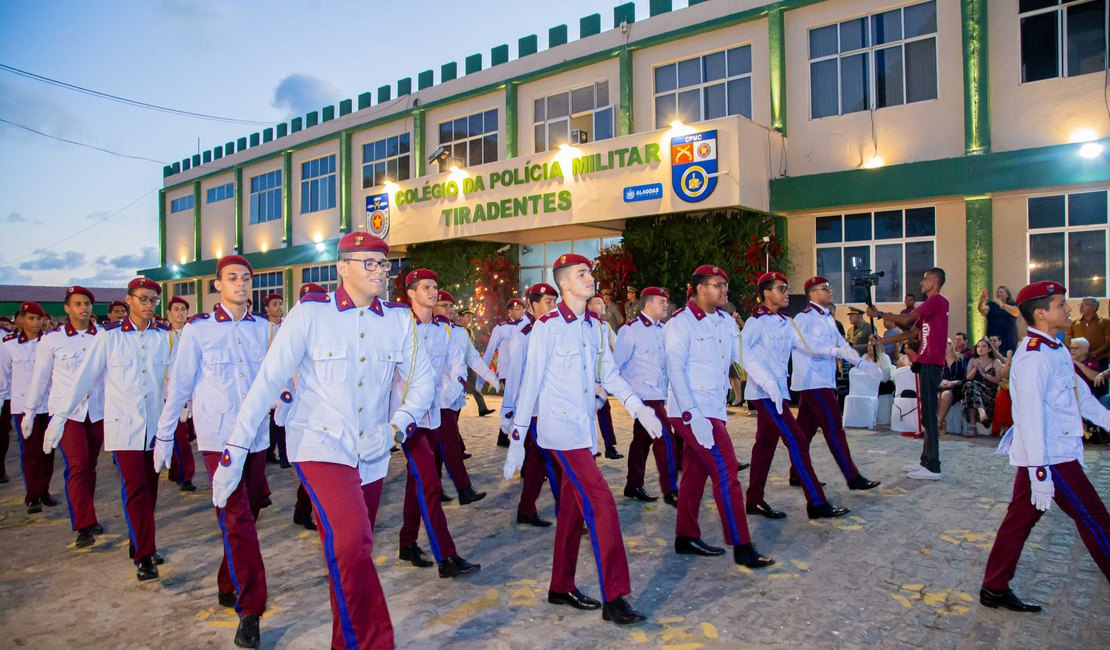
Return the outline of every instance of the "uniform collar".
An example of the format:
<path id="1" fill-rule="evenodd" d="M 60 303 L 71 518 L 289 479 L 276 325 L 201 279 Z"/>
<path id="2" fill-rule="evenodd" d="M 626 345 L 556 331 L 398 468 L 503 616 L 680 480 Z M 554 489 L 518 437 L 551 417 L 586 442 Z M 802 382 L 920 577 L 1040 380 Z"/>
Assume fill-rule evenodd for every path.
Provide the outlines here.
<path id="1" fill-rule="evenodd" d="M 1041 341 L 1045 345 L 1052 349 L 1056 349 L 1061 347 L 1061 343 L 1053 337 L 1039 330 L 1029 327 L 1027 330 L 1027 335 L 1032 339 Z"/>
<path id="2" fill-rule="evenodd" d="M 369 310 L 379 316 L 383 316 L 384 314 L 382 302 L 376 295 L 371 302 L 368 308 Z"/>
<path id="3" fill-rule="evenodd" d="M 76 336 L 79 332 L 73 325 L 71 321 L 68 318 L 65 323 L 64 330 L 68 337 Z M 97 333 L 96 326 L 90 322 L 89 327 L 83 331 L 89 335 L 94 335 Z"/>
<path id="4" fill-rule="evenodd" d="M 530 325 L 531 324 L 535 323 L 536 319 L 536 318 L 533 314 L 529 312 L 525 312 L 525 316 L 528 320 Z"/>
<path id="5" fill-rule="evenodd" d="M 345 288 L 341 285 L 336 289 L 335 296 L 335 304 L 338 311 L 343 312 L 353 308 L 355 308 L 355 302 L 345 290 Z"/>
<path id="6" fill-rule="evenodd" d="M 436 325 L 440 325 L 440 320 L 439 322 L 433 313 L 431 319 L 427 322 L 422 321 L 418 315 L 416 314 L 415 310 L 412 310 L 413 316 L 417 323 L 422 325 L 427 324 Z"/>
<path id="7" fill-rule="evenodd" d="M 695 301 L 691 300 L 687 302 L 687 307 L 693 316 L 699 321 L 703 319 L 707 316 L 707 313 L 698 306 Z"/>
<path id="8" fill-rule="evenodd" d="M 21 344 L 31 340 L 26 336 L 25 332 L 21 331 L 16 341 Z M 39 340 L 42 336 L 41 331 L 34 340 Z"/>
<path id="9" fill-rule="evenodd" d="M 816 303 L 811 301 L 809 304 L 819 315 L 824 315 L 827 313 L 825 309 Z"/>
<path id="10" fill-rule="evenodd" d="M 775 315 L 781 318 L 785 319 L 786 317 L 781 312 L 773 312 L 766 308 L 766 306 L 761 304 L 756 310 L 755 313 L 756 317 L 767 315 Z"/>
<path id="11" fill-rule="evenodd" d="M 659 322 L 652 322 L 652 320 L 641 312 L 640 312 L 637 317 L 646 327 L 659 326 L 662 324 Z"/>
<path id="12" fill-rule="evenodd" d="M 570 308 L 566 305 L 565 301 L 560 300 L 557 304 L 556 309 L 565 322 L 569 323 L 574 322 L 578 318 Z M 588 324 L 589 320 L 588 316 L 589 312 L 588 309 L 584 314 L 584 319 Z"/>
<path id="13" fill-rule="evenodd" d="M 235 320 L 231 313 L 226 310 L 220 303 L 216 303 L 214 311 L 216 322 L 232 322 Z M 254 321 L 255 319 L 248 309 L 241 320 L 248 321 Z"/>

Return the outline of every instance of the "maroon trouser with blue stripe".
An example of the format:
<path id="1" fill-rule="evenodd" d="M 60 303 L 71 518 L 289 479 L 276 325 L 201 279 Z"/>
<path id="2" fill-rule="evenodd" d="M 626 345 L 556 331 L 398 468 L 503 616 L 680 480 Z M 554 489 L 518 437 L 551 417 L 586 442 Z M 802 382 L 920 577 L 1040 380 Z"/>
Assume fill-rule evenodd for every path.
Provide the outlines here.
<path id="1" fill-rule="evenodd" d="M 436 468 L 433 449 L 438 447 L 439 435 L 437 431 L 418 427 L 402 446 L 408 461 L 408 472 L 403 510 L 403 522 L 400 530 L 399 541 L 401 548 L 417 542 L 421 519 L 423 520 L 433 556 L 438 563 L 456 555 L 456 549 L 447 526 L 447 522 L 440 499 L 442 488 Z"/>
<path id="2" fill-rule="evenodd" d="M 676 527 L 676 536 L 700 538 L 699 511 L 706 481 L 710 479 L 726 543 L 734 546 L 748 544 L 751 540 L 747 523 L 742 488 L 737 477 L 738 465 L 733 444 L 724 421 L 709 417 L 713 430 L 714 447 L 708 450 L 696 440 L 691 428 L 679 418 L 671 418 L 670 423 L 685 442 L 682 474 L 678 496 Z"/>
<path id="3" fill-rule="evenodd" d="M 121 495 L 125 519 L 134 553 L 133 559 L 136 565 L 142 559 L 153 554 L 156 550 L 154 513 L 156 505 L 159 474 L 153 470 L 153 450 L 120 450 L 112 453 L 121 481 Z"/>
<path id="4" fill-rule="evenodd" d="M 799 405 L 797 422 L 805 437 L 799 439 L 799 443 L 808 450 L 818 428 L 821 428 L 831 453 L 846 480 L 852 480 L 860 475 L 851 457 L 842 422 L 841 410 L 835 389 L 829 388 L 819 388 L 799 392 Z M 796 472 L 791 468 L 791 478 L 796 478 Z"/>
<path id="5" fill-rule="evenodd" d="M 195 473 L 195 460 L 190 439 L 190 432 L 193 425 L 192 418 L 188 418 L 186 422 L 178 422 L 174 436 L 174 449 L 168 474 L 168 478 L 180 485 L 193 480 Z"/>
<path id="6" fill-rule="evenodd" d="M 792 468 L 799 473 L 808 506 L 818 506 L 827 502 L 819 481 L 813 469 L 807 445 L 800 443 L 804 435 L 787 404 L 783 401 L 783 412 L 779 414 L 770 399 L 752 400 L 757 412 L 757 429 L 751 457 L 750 482 L 747 492 L 748 504 L 759 504 L 764 502 L 764 491 L 768 474 L 779 438 L 787 448 Z"/>
<path id="7" fill-rule="evenodd" d="M 536 438 L 536 418 L 532 418 L 525 440 L 525 456 L 522 467 L 522 491 L 517 512 L 518 517 L 538 516 L 537 501 L 545 479 L 549 481 L 555 503 L 555 511 L 558 516 L 561 478 L 561 471 L 551 452 L 538 446 Z"/>
<path id="8" fill-rule="evenodd" d="M 251 475 L 265 470 L 265 451 L 247 454 L 240 483 L 228 498 L 224 508 L 216 508 L 218 523 L 221 531 L 224 555 L 217 577 L 218 590 L 222 593 L 238 593 L 235 609 L 240 616 L 255 615 L 259 616 L 265 611 L 267 594 L 265 570 L 261 554 L 256 527 L 257 509 L 252 508 L 251 489 L 257 489 L 257 482 L 249 480 Z M 221 452 L 203 451 L 203 458 L 211 480 L 222 458 Z"/>
<path id="9" fill-rule="evenodd" d="M 606 448 L 615 447 L 616 441 L 611 408 L 609 401 L 606 398 L 603 405 L 597 409 L 597 420 L 603 441 Z"/>
<path id="10" fill-rule="evenodd" d="M 1104 504 L 1077 461 L 1063 463 L 1049 466 L 1054 486 L 1054 501 L 1066 515 L 1072 518 L 1087 549 L 1106 578 L 1110 581 L 1110 517 Z M 1012 499 L 998 532 L 986 565 L 983 587 L 999 591 L 1006 591 L 1015 573 L 1022 549 L 1033 527 L 1044 514 L 1032 505 L 1028 467 L 1017 467 Z"/>
<path id="11" fill-rule="evenodd" d="M 15 415 L 16 435 L 20 445 L 22 471 L 25 485 L 25 505 L 29 505 L 34 501 L 48 494 L 54 466 L 54 452 L 44 453 L 43 449 L 45 432 L 50 420 L 50 414 L 36 414 L 31 423 L 26 422 L 23 414 Z M 28 438 L 24 439 L 22 433 L 27 426 L 31 427 L 31 432 Z"/>
<path id="12" fill-rule="evenodd" d="M 372 528 L 358 468 L 334 463 L 309 461 L 293 463 L 313 505 L 329 577 L 330 598 L 333 615 L 332 648 L 349 650 L 392 649 L 394 645 L 393 628 L 372 556 L 373 540 Z"/>
<path id="13" fill-rule="evenodd" d="M 59 446 L 65 465 L 65 491 L 71 522 L 72 530 L 77 531 L 98 523 L 94 502 L 94 494 L 96 483 L 96 468 L 104 436 L 103 421 L 92 422 L 87 415 L 84 421 L 79 421 L 67 419 Z"/>
<path id="14" fill-rule="evenodd" d="M 446 464 L 448 474 L 458 491 L 470 489 L 472 484 L 464 463 L 462 438 L 458 427 L 459 411 L 452 409 L 440 409 L 441 419 L 441 425 L 438 430 L 439 442 L 434 448 L 437 471 L 437 476 L 441 476 L 442 465 Z"/>
<path id="15" fill-rule="evenodd" d="M 638 420 L 634 420 L 633 437 L 628 453 L 628 470 L 625 488 L 640 488 L 644 486 L 647 459 L 649 451 L 653 452 L 659 476 L 661 490 L 664 495 L 676 492 L 678 488 L 678 451 L 675 442 L 675 435 L 671 421 L 667 416 L 663 400 L 644 400 L 644 404 L 653 409 L 663 426 L 663 431 L 660 437 L 653 440 Z"/>
<path id="16" fill-rule="evenodd" d="M 576 590 L 575 575 L 583 523 L 587 525 L 600 583 L 600 595 L 603 603 L 630 594 L 629 570 L 615 500 L 597 465 L 590 448 L 560 451 L 551 450 L 562 470 L 561 502 L 556 524 L 553 563 L 550 590 L 563 593 Z"/>

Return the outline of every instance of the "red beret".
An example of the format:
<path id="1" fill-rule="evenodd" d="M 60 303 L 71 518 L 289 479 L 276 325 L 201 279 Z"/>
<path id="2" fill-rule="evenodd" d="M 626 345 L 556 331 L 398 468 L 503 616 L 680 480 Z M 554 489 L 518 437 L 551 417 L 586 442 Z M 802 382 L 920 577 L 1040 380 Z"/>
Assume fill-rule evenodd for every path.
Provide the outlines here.
<path id="1" fill-rule="evenodd" d="M 284 303 L 284 298 L 281 294 L 275 293 L 270 293 L 265 297 L 263 301 L 263 305 L 268 305 L 269 302 L 273 300 L 282 300 Z"/>
<path id="2" fill-rule="evenodd" d="M 310 283 L 305 283 L 300 287 L 299 294 L 302 297 L 310 293 L 328 293 L 326 288 L 320 284 L 308 282 Z"/>
<path id="3" fill-rule="evenodd" d="M 711 265 L 701 265 L 694 271 L 694 275 L 720 276 L 727 281 L 730 280 L 724 270 L 717 266 Z"/>
<path id="4" fill-rule="evenodd" d="M 782 273 L 778 271 L 768 271 L 759 276 L 756 283 L 757 285 L 765 282 L 777 280 L 784 282 L 788 282 L 787 277 Z"/>
<path id="5" fill-rule="evenodd" d="M 808 292 L 811 287 L 821 284 L 828 284 L 830 283 L 828 279 L 822 276 L 813 276 L 807 280 L 804 284 L 804 290 Z"/>
<path id="6" fill-rule="evenodd" d="M 42 317 L 46 317 L 46 313 L 38 302 L 30 301 L 21 303 L 20 312 L 26 314 L 34 314 Z"/>
<path id="7" fill-rule="evenodd" d="M 127 286 L 128 291 L 141 288 L 153 290 L 159 295 L 161 295 L 161 286 L 156 282 L 144 277 L 138 277 L 129 282 Z"/>
<path id="8" fill-rule="evenodd" d="M 515 305 L 519 306 L 524 309 L 525 305 L 524 302 L 518 298 L 513 298 L 508 301 L 507 306 L 509 308 L 511 308 Z"/>
<path id="9" fill-rule="evenodd" d="M 564 254 L 559 257 L 552 266 L 553 270 L 556 270 L 566 266 L 570 266 L 580 264 L 585 264 L 592 267 L 592 261 L 582 255 L 572 254 Z"/>
<path id="10" fill-rule="evenodd" d="M 1033 283 L 1027 285 L 1020 290 L 1016 298 L 1016 303 L 1019 305 L 1027 301 L 1047 296 L 1062 295 L 1066 294 L 1066 289 L 1062 284 L 1051 281 L 1041 281 Z"/>
<path id="11" fill-rule="evenodd" d="M 558 292 L 552 285 L 545 283 L 539 283 L 530 287 L 527 292 L 529 294 L 535 294 L 548 295 L 558 297 Z"/>
<path id="12" fill-rule="evenodd" d="M 241 265 L 245 267 L 253 274 L 253 269 L 250 263 L 243 257 L 239 255 L 228 255 L 223 257 L 217 262 L 216 269 L 217 276 L 223 268 L 229 265 Z"/>
<path id="13" fill-rule="evenodd" d="M 110 310 L 118 306 L 123 307 L 127 309 L 126 303 L 117 300 L 111 302 L 108 307 L 109 312 Z"/>
<path id="14" fill-rule="evenodd" d="M 179 296 L 174 296 L 169 302 L 169 307 L 172 308 L 176 304 L 180 304 L 184 306 L 187 310 L 191 308 L 191 304 L 183 298 Z"/>
<path id="15" fill-rule="evenodd" d="M 640 297 L 643 298 L 654 296 L 661 296 L 669 299 L 669 290 L 661 287 L 655 287 L 654 286 L 645 288 L 640 292 Z"/>
<path id="16" fill-rule="evenodd" d="M 435 281 L 438 285 L 439 280 L 438 275 L 430 269 L 422 268 L 411 270 L 406 276 L 405 282 L 406 286 L 410 285 L 421 280 L 427 279 Z"/>
<path id="17" fill-rule="evenodd" d="M 439 302 L 447 302 L 453 304 L 455 304 L 456 301 L 453 295 L 449 292 L 445 290 L 439 290 L 438 299 Z"/>
<path id="18" fill-rule="evenodd" d="M 364 232 L 354 232 L 344 235 L 340 240 L 338 246 L 338 252 L 380 252 L 387 255 L 389 251 L 389 246 L 385 241 L 378 237 Z"/>
<path id="19" fill-rule="evenodd" d="M 74 285 L 74 286 L 67 288 L 65 294 L 66 298 L 72 295 L 83 295 L 89 298 L 90 302 L 95 302 L 94 296 L 90 290 L 82 286 Z"/>

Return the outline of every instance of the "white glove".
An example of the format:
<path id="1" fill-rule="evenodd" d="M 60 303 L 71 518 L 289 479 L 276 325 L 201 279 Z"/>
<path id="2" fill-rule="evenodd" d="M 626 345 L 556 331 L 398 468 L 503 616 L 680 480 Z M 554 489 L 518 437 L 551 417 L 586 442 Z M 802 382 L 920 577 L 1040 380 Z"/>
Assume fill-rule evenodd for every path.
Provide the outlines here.
<path id="1" fill-rule="evenodd" d="M 658 439 L 662 434 L 662 425 L 655 412 L 652 408 L 646 405 L 641 405 L 636 411 L 634 415 L 635 419 L 639 421 L 652 439 Z"/>
<path id="2" fill-rule="evenodd" d="M 160 473 L 163 468 L 169 469 L 173 455 L 174 439 L 165 440 L 156 437 L 153 450 L 153 465 L 155 474 Z"/>
<path id="3" fill-rule="evenodd" d="M 782 415 L 783 409 L 782 405 L 783 397 L 776 382 L 764 387 L 778 414 Z"/>
<path id="4" fill-rule="evenodd" d="M 528 426 L 513 423 L 510 438 L 510 445 L 503 468 L 503 477 L 507 480 L 512 478 L 522 467 L 524 461 L 525 455 L 524 439 L 528 431 Z"/>
<path id="5" fill-rule="evenodd" d="M 359 458 L 363 461 L 370 461 L 381 457 L 390 449 L 394 442 L 394 428 L 388 423 L 381 423 L 372 427 L 367 431 L 359 435 L 356 446 Z"/>
<path id="6" fill-rule="evenodd" d="M 59 415 L 51 416 L 51 418 L 44 434 L 43 451 L 47 454 L 51 453 L 59 444 L 63 436 L 66 418 Z M 29 437 L 32 427 L 27 425 L 22 431 L 24 438 Z M 25 423 L 29 422 L 25 414 L 23 422 Z"/>
<path id="7" fill-rule="evenodd" d="M 847 344 L 836 349 L 835 357 L 836 356 L 854 365 L 858 365 L 861 360 L 861 356 L 855 348 Z"/>
<path id="8" fill-rule="evenodd" d="M 285 427 L 287 422 L 290 410 L 292 405 L 284 402 L 285 401 L 279 401 L 274 411 L 274 422 L 277 427 Z"/>
<path id="9" fill-rule="evenodd" d="M 1042 512 L 1047 512 L 1051 506 L 1054 494 L 1054 485 L 1050 469 L 1047 467 L 1037 467 L 1032 466 L 1028 467 L 1031 489 L 1031 503 L 1038 510 Z"/>
<path id="10" fill-rule="evenodd" d="M 484 379 L 480 377 L 476 378 L 475 383 L 476 390 L 480 391 L 483 384 L 488 384 L 497 393 L 503 392 L 503 388 L 501 385 L 499 380 L 495 374 L 492 373 Z"/>
<path id="11" fill-rule="evenodd" d="M 705 417 L 699 416 L 692 419 L 689 425 L 697 442 L 707 449 L 711 449 L 716 445 L 713 436 L 712 423 Z"/>
<path id="12" fill-rule="evenodd" d="M 24 440 L 25 439 L 29 439 L 32 434 L 34 420 L 37 414 L 33 411 L 24 412 L 20 426 L 20 432 Z"/>
<path id="13" fill-rule="evenodd" d="M 191 405 L 187 404 L 184 408 L 181 415 L 179 417 L 179 422 L 183 423 L 187 422 L 190 417 L 191 419 L 192 411 Z"/>
<path id="14" fill-rule="evenodd" d="M 225 449 L 212 479 L 212 498 L 214 506 L 218 508 L 225 507 L 228 499 L 238 486 L 241 480 L 245 459 L 248 454 L 248 450 L 243 448 L 229 445 Z"/>

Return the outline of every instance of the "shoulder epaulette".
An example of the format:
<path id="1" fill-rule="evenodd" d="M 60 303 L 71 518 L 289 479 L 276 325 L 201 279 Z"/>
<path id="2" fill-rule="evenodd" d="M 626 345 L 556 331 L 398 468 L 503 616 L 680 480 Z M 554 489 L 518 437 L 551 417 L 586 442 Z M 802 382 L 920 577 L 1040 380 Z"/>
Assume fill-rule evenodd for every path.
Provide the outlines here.
<path id="1" fill-rule="evenodd" d="M 408 304 L 402 302 L 386 301 L 382 301 L 382 303 L 385 307 L 394 308 L 408 309 L 410 308 Z"/>
<path id="2" fill-rule="evenodd" d="M 331 302 L 330 294 L 325 293 L 308 293 L 300 297 L 299 303 L 315 302 L 322 303 L 327 303 Z"/>
<path id="3" fill-rule="evenodd" d="M 192 316 L 187 319 L 187 323 L 191 324 L 197 321 L 210 319 L 211 315 L 209 312 L 201 312 Z"/>
<path id="4" fill-rule="evenodd" d="M 154 322 L 157 329 L 168 332 L 171 331 L 171 327 L 167 324 L 159 322 Z"/>
<path id="5" fill-rule="evenodd" d="M 111 330 L 116 329 L 122 326 L 123 322 L 122 320 L 114 320 L 104 324 L 103 327 L 104 330 Z"/>
<path id="6" fill-rule="evenodd" d="M 535 323 L 530 323 L 521 330 L 522 335 L 527 335 L 532 331 L 534 324 Z"/>
<path id="7" fill-rule="evenodd" d="M 812 305 L 806 307 L 799 313 L 813 313 L 813 309 Z"/>
<path id="8" fill-rule="evenodd" d="M 13 339 L 18 337 L 18 332 L 13 332 L 3 337 L 3 342 L 5 342 Z"/>
<path id="9" fill-rule="evenodd" d="M 539 322 L 546 322 L 552 319 L 560 317 L 559 311 L 551 311 L 544 315 L 539 318 Z"/>
<path id="10" fill-rule="evenodd" d="M 436 322 L 449 325 L 452 323 L 446 316 L 442 315 L 437 315 L 433 317 Z"/>
<path id="11" fill-rule="evenodd" d="M 592 318 L 598 322 L 602 322 L 601 317 L 595 313 L 591 311 L 587 310 L 585 313 L 585 317 L 588 319 Z"/>
<path id="12" fill-rule="evenodd" d="M 1040 347 L 1041 339 L 1038 337 L 1030 337 L 1028 344 L 1027 342 L 1026 351 L 1039 351 Z"/>
<path id="13" fill-rule="evenodd" d="M 687 310 L 687 306 L 683 306 L 678 309 L 671 314 L 672 318 L 679 315 Z"/>

